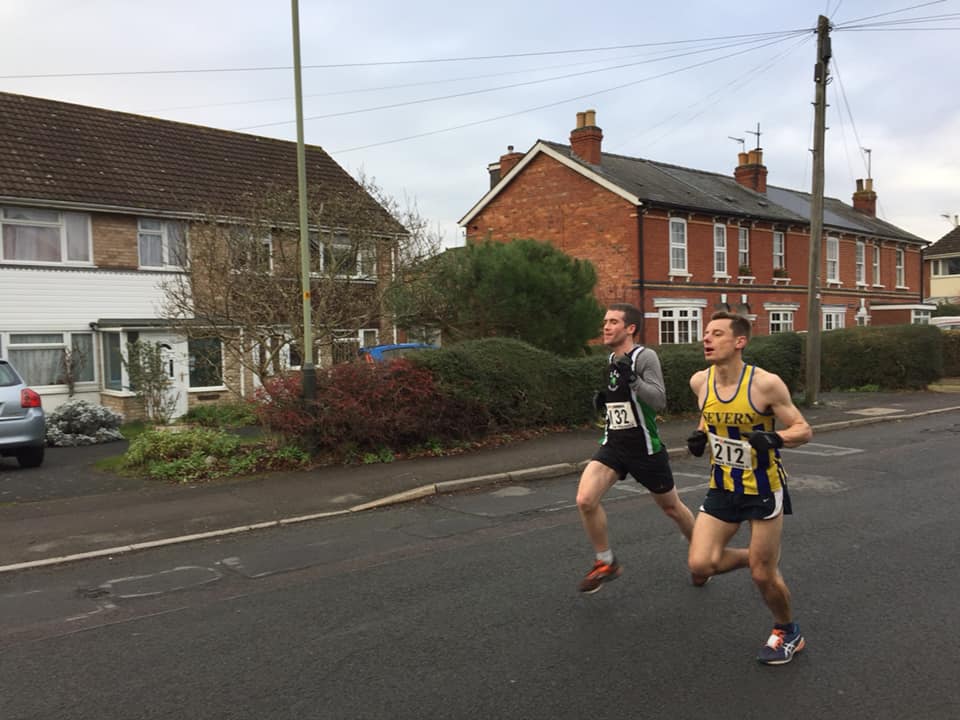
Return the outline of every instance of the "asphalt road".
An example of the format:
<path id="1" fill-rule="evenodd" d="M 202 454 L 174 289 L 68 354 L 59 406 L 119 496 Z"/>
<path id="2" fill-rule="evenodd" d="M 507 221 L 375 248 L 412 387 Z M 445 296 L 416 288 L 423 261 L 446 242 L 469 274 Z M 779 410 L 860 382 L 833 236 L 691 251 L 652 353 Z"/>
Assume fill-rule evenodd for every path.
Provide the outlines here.
<path id="1" fill-rule="evenodd" d="M 0 577 L 0 719 L 251 718 L 731 718 L 957 718 L 960 688 L 956 678 L 956 597 L 960 591 L 957 461 L 960 414 L 952 413 L 823 434 L 812 445 L 785 453 L 796 514 L 788 519 L 782 565 L 808 645 L 789 666 L 760 667 L 753 658 L 771 628 L 768 615 L 745 571 L 719 577 L 704 588 L 691 587 L 685 565 L 685 542 L 635 484 L 618 485 L 607 504 L 615 549 L 625 568 L 623 577 L 593 596 L 578 596 L 574 586 L 592 559 L 572 503 L 576 477 L 458 495 L 285 529 Z M 673 464 L 684 499 L 693 507 L 702 496 L 705 463 L 691 459 Z"/>

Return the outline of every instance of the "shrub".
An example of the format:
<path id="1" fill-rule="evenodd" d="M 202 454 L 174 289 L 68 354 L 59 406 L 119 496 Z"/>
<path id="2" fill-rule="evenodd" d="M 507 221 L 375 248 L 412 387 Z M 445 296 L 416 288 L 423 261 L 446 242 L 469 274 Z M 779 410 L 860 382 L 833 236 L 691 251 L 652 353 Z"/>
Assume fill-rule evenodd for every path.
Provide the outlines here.
<path id="1" fill-rule="evenodd" d="M 792 392 L 798 392 L 805 379 L 805 348 L 804 337 L 796 333 L 778 333 L 772 335 L 755 337 L 750 340 L 743 354 L 745 362 L 755 365 L 778 375 Z"/>
<path id="2" fill-rule="evenodd" d="M 196 406 L 190 409 L 182 418 L 183 422 L 209 427 L 239 427 L 251 425 L 257 423 L 257 417 L 252 404 L 248 402 L 230 402 Z"/>
<path id="3" fill-rule="evenodd" d="M 122 416 L 105 407 L 82 400 L 70 400 L 47 415 L 46 434 L 47 444 L 51 446 L 73 446 L 88 445 L 118 440 L 122 440 L 123 436 L 118 429 L 123 421 Z"/>
<path id="4" fill-rule="evenodd" d="M 304 467 L 310 458 L 299 449 L 287 446 L 276 447 L 264 444 L 252 445 L 242 444 L 239 438 L 228 433 L 202 428 L 197 428 L 181 432 L 147 431 L 133 440 L 124 458 L 124 466 L 155 479 L 174 482 L 194 482 L 225 477 L 234 477 L 259 471 L 293 469 Z"/>
<path id="5" fill-rule="evenodd" d="M 943 372 L 945 377 L 960 377 L 960 330 L 944 330 L 943 333 Z"/>
<path id="6" fill-rule="evenodd" d="M 821 369 L 821 386 L 826 390 L 875 385 L 883 389 L 920 389 L 943 376 L 943 332 L 936 328 L 926 325 L 897 325 L 895 326 L 863 327 L 835 330 L 824 334 L 822 340 Z"/>
<path id="7" fill-rule="evenodd" d="M 659 356 L 663 372 L 667 397 L 666 413 L 691 413 L 698 409 L 697 399 L 689 387 L 690 377 L 696 372 L 705 368 L 708 364 L 704 358 L 702 346 L 698 343 L 677 345 L 662 345 L 655 349 Z"/>

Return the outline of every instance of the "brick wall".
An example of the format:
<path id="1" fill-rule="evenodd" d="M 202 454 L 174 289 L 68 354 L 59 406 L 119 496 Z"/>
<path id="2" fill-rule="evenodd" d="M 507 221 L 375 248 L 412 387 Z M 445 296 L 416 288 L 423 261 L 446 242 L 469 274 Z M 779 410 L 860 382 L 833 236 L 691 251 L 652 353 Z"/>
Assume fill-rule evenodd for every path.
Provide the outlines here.
<path id="1" fill-rule="evenodd" d="M 99 267 L 121 269 L 137 269 L 139 264 L 137 228 L 137 218 L 133 216 L 112 214 L 94 213 L 91 219 L 94 263 Z"/>

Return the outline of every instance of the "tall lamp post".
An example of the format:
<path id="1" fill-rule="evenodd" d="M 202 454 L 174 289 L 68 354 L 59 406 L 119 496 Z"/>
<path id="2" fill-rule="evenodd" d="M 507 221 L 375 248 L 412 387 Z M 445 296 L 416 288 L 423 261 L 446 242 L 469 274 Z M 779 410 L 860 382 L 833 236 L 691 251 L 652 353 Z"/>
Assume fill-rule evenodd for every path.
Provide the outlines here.
<path id="1" fill-rule="evenodd" d="M 308 403 L 314 399 L 316 394 L 316 370 L 314 359 L 310 273 L 310 258 L 309 235 L 307 220 L 307 192 L 302 100 L 299 17 L 298 0 L 291 0 L 294 65 L 296 118 L 297 146 L 297 158 L 301 275 L 303 318 L 302 392 L 304 401 Z"/>

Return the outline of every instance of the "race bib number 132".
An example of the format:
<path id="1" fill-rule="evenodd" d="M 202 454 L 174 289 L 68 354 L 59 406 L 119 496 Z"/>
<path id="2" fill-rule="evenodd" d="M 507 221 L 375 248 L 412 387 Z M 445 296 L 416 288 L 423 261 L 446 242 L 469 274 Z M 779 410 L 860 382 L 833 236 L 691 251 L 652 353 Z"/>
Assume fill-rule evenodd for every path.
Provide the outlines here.
<path id="1" fill-rule="evenodd" d="M 606 404 L 608 427 L 613 430 L 619 430 L 638 427 L 631 403 L 627 402 L 614 402 Z"/>

